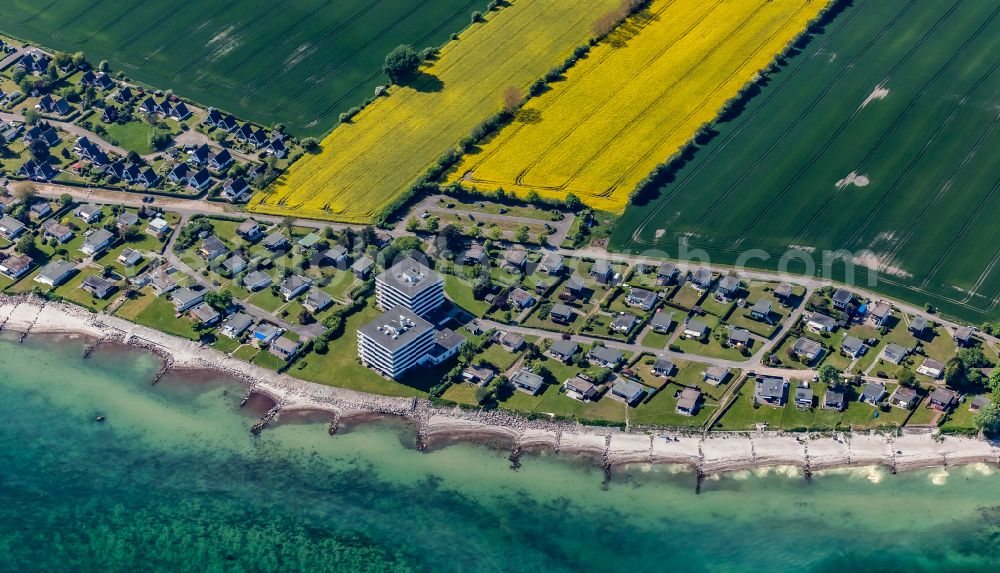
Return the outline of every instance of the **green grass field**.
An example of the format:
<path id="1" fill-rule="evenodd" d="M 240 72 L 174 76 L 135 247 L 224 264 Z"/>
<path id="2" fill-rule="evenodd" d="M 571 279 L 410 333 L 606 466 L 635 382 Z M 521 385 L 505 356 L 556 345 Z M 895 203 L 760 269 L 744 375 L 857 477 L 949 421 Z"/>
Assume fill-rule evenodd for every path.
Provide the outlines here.
<path id="1" fill-rule="evenodd" d="M 0 31 L 65 52 L 84 51 L 93 63 L 107 59 L 114 68 L 135 79 L 264 124 L 283 122 L 297 135 L 321 136 L 334 125 L 339 114 L 373 94 L 375 87 L 387 81 L 380 70 L 385 54 L 397 45 L 407 43 L 419 48 L 440 45 L 469 23 L 472 10 L 485 10 L 485 0 L 368 0 L 361 2 L 332 2 L 328 0 L 224 0 L 133 2 L 129 0 L 66 0 L 40 3 L 33 0 L 8 0 L 0 13 Z"/>
<path id="2" fill-rule="evenodd" d="M 948 0 L 927 5 L 860 0 L 841 14 L 780 70 L 740 114 L 718 125 L 718 135 L 652 197 L 643 198 L 620 219 L 611 246 L 634 253 L 656 248 L 674 254 L 682 237 L 690 248 L 703 250 L 714 263 L 731 264 L 750 249 L 761 249 L 749 265 L 779 269 L 781 256 L 793 245 L 816 262 L 815 274 L 822 274 L 822 251 L 846 249 L 854 261 L 859 285 L 867 283 L 868 267 L 877 268 L 878 290 L 918 304 L 931 303 L 951 315 L 977 322 L 1000 315 L 1000 228 L 991 217 L 1000 207 L 1000 173 L 993 167 L 1000 158 L 1000 118 L 995 105 L 1000 82 L 1000 9 L 996 4 Z M 837 264 L 830 278 L 845 279 L 844 265 Z M 804 264 L 787 266 L 792 272 L 811 272 Z"/>

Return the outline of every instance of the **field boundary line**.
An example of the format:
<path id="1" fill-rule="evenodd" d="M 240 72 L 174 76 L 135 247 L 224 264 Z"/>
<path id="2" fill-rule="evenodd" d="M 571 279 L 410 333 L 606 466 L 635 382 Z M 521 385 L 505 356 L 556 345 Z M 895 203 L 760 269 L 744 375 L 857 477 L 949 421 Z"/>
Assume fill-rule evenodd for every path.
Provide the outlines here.
<path id="1" fill-rule="evenodd" d="M 699 164 L 692 167 L 683 176 L 659 201 L 657 205 L 639 223 L 633 232 L 629 243 L 644 245 L 656 244 L 645 240 L 640 236 L 646 226 L 657 217 L 662 209 L 666 208 L 671 199 L 684 190 L 705 167 L 709 163 L 740 135 L 750 122 L 763 112 L 763 108 L 780 93 L 779 88 L 787 85 L 802 72 L 805 66 L 799 66 L 790 70 L 785 74 L 776 74 L 781 86 L 774 86 L 761 101 L 761 105 L 747 115 L 740 114 L 742 121 L 716 146 L 712 148 Z M 810 59 L 829 46 L 836 32 L 847 26 L 872 1 L 869 0 L 847 14 L 845 18 L 838 20 L 839 26 L 834 33 L 826 34 L 826 41 L 816 49 Z M 915 5 L 916 0 L 911 0 L 893 19 L 886 23 L 876 36 L 863 48 L 851 63 L 855 62 L 911 8 Z M 837 76 L 836 81 L 846 73 L 848 65 Z"/>

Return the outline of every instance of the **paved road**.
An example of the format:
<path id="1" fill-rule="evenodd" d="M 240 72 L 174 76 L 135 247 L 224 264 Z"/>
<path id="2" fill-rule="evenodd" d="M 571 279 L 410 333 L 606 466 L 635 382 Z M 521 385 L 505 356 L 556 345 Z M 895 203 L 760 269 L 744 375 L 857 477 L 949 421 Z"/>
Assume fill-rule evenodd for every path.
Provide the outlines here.
<path id="1" fill-rule="evenodd" d="M 6 69 L 7 67 L 11 65 L 25 53 L 26 49 L 24 48 L 19 48 L 1 60 L 0 61 L 0 70 Z"/>

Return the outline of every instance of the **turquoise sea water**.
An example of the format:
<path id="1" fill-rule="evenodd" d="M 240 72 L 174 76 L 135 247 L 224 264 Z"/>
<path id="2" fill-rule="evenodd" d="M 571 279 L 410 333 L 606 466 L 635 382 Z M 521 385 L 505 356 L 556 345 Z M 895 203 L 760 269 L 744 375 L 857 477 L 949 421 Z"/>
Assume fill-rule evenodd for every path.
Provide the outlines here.
<path id="1" fill-rule="evenodd" d="M 746 472 L 707 481 L 696 496 L 692 474 L 671 467 L 639 467 L 616 471 L 605 488 L 601 471 L 589 462 L 551 456 L 528 456 L 519 471 L 512 471 L 505 452 L 461 444 L 425 454 L 412 450 L 413 434 L 400 424 L 365 425 L 331 437 L 321 421 L 286 422 L 253 439 L 247 430 L 260 413 L 237 409 L 243 390 L 233 381 L 169 377 L 154 387 L 148 384 L 159 365 L 151 355 L 105 347 L 84 361 L 85 341 L 30 337 L 22 344 L 0 336 L 0 399 L 5 406 L 0 428 L 0 571 L 323 571 L 396 570 L 429 571 L 996 571 L 1000 558 L 1000 474 L 995 467 L 976 466 L 891 475 L 876 469 L 829 472 L 808 481 L 782 472 Z"/>

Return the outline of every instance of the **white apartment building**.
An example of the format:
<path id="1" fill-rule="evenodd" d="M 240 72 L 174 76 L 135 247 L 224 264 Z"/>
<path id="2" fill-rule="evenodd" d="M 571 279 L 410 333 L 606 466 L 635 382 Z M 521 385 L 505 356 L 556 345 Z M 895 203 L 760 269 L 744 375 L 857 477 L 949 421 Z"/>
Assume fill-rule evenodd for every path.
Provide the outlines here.
<path id="1" fill-rule="evenodd" d="M 379 307 L 386 311 L 403 307 L 419 316 L 424 316 L 444 303 L 444 280 L 427 266 L 412 258 L 407 258 L 376 277 L 376 294 Z"/>
<path id="2" fill-rule="evenodd" d="M 362 364 L 394 379 L 398 379 L 408 370 L 427 360 L 435 345 L 435 329 L 431 324 L 406 308 L 398 307 L 385 312 L 371 322 L 361 327 L 357 332 L 358 352 Z"/>

